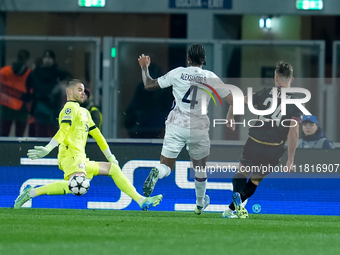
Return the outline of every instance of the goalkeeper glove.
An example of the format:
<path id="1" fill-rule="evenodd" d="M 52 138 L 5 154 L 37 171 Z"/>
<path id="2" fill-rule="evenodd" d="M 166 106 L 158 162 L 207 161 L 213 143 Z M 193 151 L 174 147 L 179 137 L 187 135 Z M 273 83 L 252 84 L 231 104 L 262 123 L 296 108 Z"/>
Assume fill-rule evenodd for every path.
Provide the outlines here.
<path id="1" fill-rule="evenodd" d="M 45 146 L 34 146 L 34 149 L 32 149 L 28 150 L 27 156 L 32 160 L 42 158 L 49 154 L 52 149 L 53 149 L 51 145 L 50 146 L 49 144 L 44 147 Z"/>

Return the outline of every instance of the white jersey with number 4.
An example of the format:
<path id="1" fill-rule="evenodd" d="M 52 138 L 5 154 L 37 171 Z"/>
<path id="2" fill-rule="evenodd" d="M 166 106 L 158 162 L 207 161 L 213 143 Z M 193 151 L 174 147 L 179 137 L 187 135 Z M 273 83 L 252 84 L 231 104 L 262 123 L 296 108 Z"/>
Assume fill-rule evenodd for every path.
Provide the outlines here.
<path id="1" fill-rule="evenodd" d="M 209 128 L 210 123 L 207 115 L 202 115 L 202 95 L 205 100 L 203 107 L 206 107 L 206 112 L 212 95 L 217 99 L 218 95 L 222 99 L 231 92 L 226 88 L 216 87 L 218 85 L 223 85 L 223 82 L 219 79 L 217 75 L 210 71 L 201 69 L 202 68 L 190 66 L 191 67 L 179 67 L 158 78 L 158 83 L 161 88 L 164 88 L 172 86 L 172 92 L 176 102 L 176 106 L 169 114 L 166 123 L 171 124 L 185 128 L 198 129 L 205 129 Z"/>

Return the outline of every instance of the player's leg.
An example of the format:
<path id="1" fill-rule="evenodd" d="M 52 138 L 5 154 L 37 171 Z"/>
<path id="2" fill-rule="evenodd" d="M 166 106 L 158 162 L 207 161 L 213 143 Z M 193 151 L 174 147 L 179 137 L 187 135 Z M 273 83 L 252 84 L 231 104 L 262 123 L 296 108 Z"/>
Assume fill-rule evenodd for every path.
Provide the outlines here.
<path id="1" fill-rule="evenodd" d="M 206 194 L 207 176 L 205 169 L 208 156 L 205 157 L 199 160 L 196 160 L 192 159 L 193 165 L 195 172 L 195 188 L 196 200 L 196 204 L 195 211 L 194 209 L 195 214 L 200 215 L 203 211 L 210 203 L 210 197 Z"/>
<path id="2" fill-rule="evenodd" d="M 192 161 L 195 172 L 195 184 L 196 202 L 196 206 L 194 212 L 199 215 L 210 203 L 210 199 L 208 195 L 206 195 L 207 176 L 206 167 L 207 160 L 210 153 L 210 141 L 209 136 L 208 129 L 201 130 L 197 129 L 191 129 L 190 132 L 189 140 L 187 140 L 187 145 L 186 149 L 187 149 L 191 157 L 191 161 Z"/>
<path id="3" fill-rule="evenodd" d="M 21 208 L 23 204 L 35 197 L 42 195 L 62 195 L 71 193 L 71 192 L 68 187 L 68 181 L 58 181 L 42 186 L 36 188 L 28 185 L 23 191 L 17 198 L 15 201 L 14 208 L 16 209 Z"/>
<path id="4" fill-rule="evenodd" d="M 253 158 L 247 153 L 251 150 L 248 147 L 246 153 L 241 156 L 240 162 L 250 165 L 259 165 L 260 163 L 264 166 L 270 166 L 274 167 L 278 165 L 280 161 L 280 159 L 284 153 L 286 148 L 285 145 L 274 146 L 266 145 L 259 144 L 253 141 L 250 141 L 250 145 L 247 146 L 253 149 L 252 154 Z M 243 167 L 243 174 L 247 175 L 248 174 L 252 174 L 248 181 L 246 181 L 244 186 L 244 179 L 241 186 L 240 184 L 235 190 L 235 185 L 233 180 L 234 189 L 239 195 L 237 195 L 226 211 L 229 213 L 235 209 L 235 205 L 234 200 L 239 199 L 242 203 L 251 197 L 255 192 L 259 184 L 265 177 L 271 173 L 270 171 L 260 171 L 255 173 L 247 172 Z M 260 159 L 260 162 L 257 160 Z M 243 185 L 244 187 L 241 189 Z"/>
<path id="5" fill-rule="evenodd" d="M 234 200 L 238 198 L 238 193 L 240 194 L 247 184 L 247 180 L 251 174 L 251 171 L 249 170 L 252 165 L 256 164 L 256 158 L 252 157 L 254 156 L 253 145 L 253 141 L 248 139 L 247 143 L 246 143 L 242 154 L 240 158 L 239 168 L 238 172 L 234 175 L 232 180 L 233 188 L 233 196 L 235 193 L 235 198 L 230 204 L 227 209 L 223 214 L 222 217 L 231 218 L 236 218 L 234 212 L 236 208 L 235 207 Z M 243 202 L 241 197 L 241 203 L 242 203 L 246 200 L 243 200 Z"/>
<path id="6" fill-rule="evenodd" d="M 245 188 L 247 184 L 247 180 L 249 177 L 251 173 L 249 172 L 241 172 L 240 168 L 241 169 L 243 169 L 245 167 L 241 162 L 239 165 L 239 171 L 234 175 L 232 180 L 233 188 L 233 193 L 237 192 L 239 193 Z M 229 206 L 230 210 L 229 211 L 231 210 L 231 212 L 235 210 L 235 207 L 233 202 L 231 202 L 231 203 Z"/>
<path id="7" fill-rule="evenodd" d="M 166 131 L 164 139 L 163 144 L 160 161 L 160 164 L 156 165 L 151 171 L 144 183 L 143 188 L 143 192 L 146 197 L 150 196 L 153 191 L 156 184 L 158 180 L 163 178 L 169 176 L 174 169 L 176 160 L 178 156 L 185 144 L 185 137 L 190 130 L 169 124 L 166 124 Z"/>
<path id="8" fill-rule="evenodd" d="M 68 179 L 73 175 L 77 173 L 82 173 L 85 175 L 86 172 L 85 167 L 85 160 L 81 157 L 73 157 L 71 158 L 64 158 L 59 161 L 59 168 L 64 171 L 64 180 L 58 181 L 39 187 L 35 187 L 27 186 L 23 191 L 17 198 L 15 202 L 14 208 L 16 209 L 21 208 L 24 203 L 35 197 L 43 195 L 62 195 L 71 193 L 68 186 Z"/>
<path id="9" fill-rule="evenodd" d="M 238 172 L 234 175 L 232 180 L 233 188 L 232 201 L 228 207 L 222 215 L 222 217 L 227 218 L 236 218 L 234 213 L 235 209 L 236 211 L 237 218 L 248 218 L 248 213 L 242 204 L 240 192 L 244 189 L 247 184 L 247 179 L 251 174 L 250 167 L 257 164 L 257 153 L 256 142 L 250 139 L 248 139 L 244 147 L 244 149 L 240 158 L 240 162 Z"/>
<path id="10" fill-rule="evenodd" d="M 139 204 L 140 208 L 147 211 L 149 207 L 157 206 L 162 199 L 162 195 L 159 195 L 152 197 L 145 198 L 138 193 L 135 188 L 129 180 L 123 173 L 119 166 L 113 163 L 105 162 L 99 162 L 89 161 L 87 164 L 87 169 L 88 175 L 102 175 L 111 176 L 117 187 L 126 194 Z"/>
<path id="11" fill-rule="evenodd" d="M 168 158 L 163 155 L 161 155 L 160 160 L 160 164 L 157 165 L 153 168 L 151 170 L 143 185 L 143 192 L 144 196 L 149 197 L 153 191 L 158 180 L 161 179 L 170 175 L 171 171 L 173 171 L 175 166 L 176 158 Z"/>
<path id="12" fill-rule="evenodd" d="M 249 179 L 246 185 L 240 193 L 241 199 L 242 203 L 243 202 L 251 197 L 255 192 L 260 182 L 264 179 L 266 175 L 257 175 L 253 174 Z"/>
<path id="13" fill-rule="evenodd" d="M 99 162 L 91 163 L 94 161 L 90 161 L 91 166 L 94 164 L 98 164 L 99 172 L 98 170 L 98 175 L 103 175 L 110 176 L 113 180 L 118 188 L 129 196 L 138 203 L 142 197 L 136 190 L 135 188 L 128 179 L 122 172 L 119 166 L 115 164 L 107 162 Z"/>
<path id="14" fill-rule="evenodd" d="M 259 184 L 265 177 L 271 173 L 270 169 L 273 168 L 279 164 L 280 160 L 280 159 L 284 153 L 286 148 L 285 145 L 274 146 L 266 145 L 262 145 L 258 146 L 258 151 L 262 153 L 262 155 L 258 155 L 261 160 L 262 165 L 264 166 L 268 166 L 265 170 L 263 169 L 260 171 L 252 174 L 245 186 L 239 193 L 240 193 L 242 202 L 243 202 L 252 196 L 255 192 Z"/>
<path id="15" fill-rule="evenodd" d="M 243 210 L 244 206 L 243 203 L 252 196 L 255 192 L 259 184 L 268 174 L 254 173 L 256 174 L 252 174 L 248 181 L 247 181 L 245 186 L 241 191 L 233 193 L 233 201 L 229 206 L 225 212 L 224 214 L 227 216 L 235 214 L 233 212 L 236 208 L 237 213 L 236 213 L 239 217 L 239 213 L 245 214 L 245 209 Z M 241 205 L 240 209 L 236 206 L 240 204 L 242 204 Z M 238 209 L 240 212 L 237 211 Z"/>
<path id="16" fill-rule="evenodd" d="M 247 218 L 248 216 L 247 210 L 244 208 L 244 204 L 243 203 L 246 199 L 243 200 L 239 198 L 241 196 L 240 193 L 244 188 L 247 184 L 247 178 L 249 177 L 250 173 L 240 172 L 241 167 L 245 167 L 240 162 L 239 167 L 239 172 L 235 174 L 232 180 L 233 186 L 232 202 L 230 204 L 224 212 L 223 211 L 222 217 L 225 218 Z M 235 212 L 236 209 L 236 214 Z"/>

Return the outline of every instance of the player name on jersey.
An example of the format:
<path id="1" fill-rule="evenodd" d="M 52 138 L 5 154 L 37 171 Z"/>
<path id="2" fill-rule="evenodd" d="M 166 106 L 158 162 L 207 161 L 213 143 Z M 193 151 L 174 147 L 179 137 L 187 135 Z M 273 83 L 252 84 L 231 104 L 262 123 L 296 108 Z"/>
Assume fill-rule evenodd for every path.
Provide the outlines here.
<path id="1" fill-rule="evenodd" d="M 199 76 L 187 74 L 188 73 L 182 73 L 180 79 L 186 81 L 194 82 L 199 83 L 206 83 L 206 77 Z"/>

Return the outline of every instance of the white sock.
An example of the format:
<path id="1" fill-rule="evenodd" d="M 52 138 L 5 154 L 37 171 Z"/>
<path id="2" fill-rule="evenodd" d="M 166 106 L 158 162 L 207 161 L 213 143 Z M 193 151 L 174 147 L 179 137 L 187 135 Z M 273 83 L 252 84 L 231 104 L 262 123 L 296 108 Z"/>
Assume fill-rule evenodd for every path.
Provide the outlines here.
<path id="1" fill-rule="evenodd" d="M 137 203 L 141 206 L 143 203 L 145 199 L 145 197 L 141 197 L 138 201 Z"/>
<path id="2" fill-rule="evenodd" d="M 34 188 L 29 191 L 29 195 L 32 199 L 33 198 L 37 196 L 36 194 L 36 191 Z"/>
<path id="3" fill-rule="evenodd" d="M 203 207 L 203 201 L 206 191 L 206 186 L 207 180 L 206 180 L 202 182 L 197 182 L 199 181 L 195 180 L 195 184 L 196 198 L 196 204 Z"/>
<path id="4" fill-rule="evenodd" d="M 164 164 L 160 164 L 155 167 L 159 170 L 159 177 L 157 178 L 162 179 L 164 177 L 166 177 L 170 175 L 171 171 L 170 167 L 169 167 Z"/>

